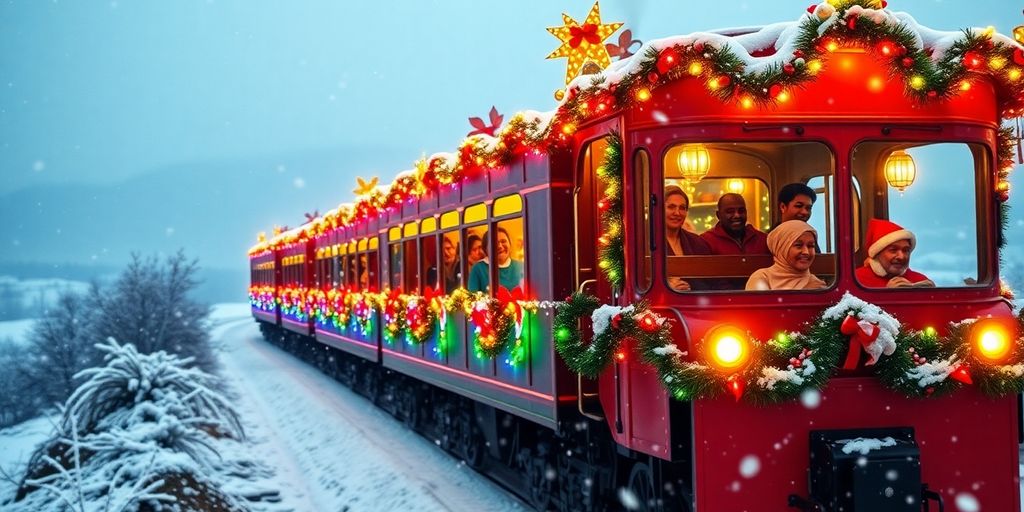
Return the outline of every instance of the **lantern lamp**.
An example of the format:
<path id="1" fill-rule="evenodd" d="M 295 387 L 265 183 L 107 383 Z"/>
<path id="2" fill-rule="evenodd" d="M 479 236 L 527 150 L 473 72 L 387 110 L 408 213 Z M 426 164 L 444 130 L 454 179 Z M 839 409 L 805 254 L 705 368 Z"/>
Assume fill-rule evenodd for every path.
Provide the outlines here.
<path id="1" fill-rule="evenodd" d="M 896 188 L 901 194 L 914 182 L 916 175 L 916 165 L 912 157 L 903 150 L 898 150 L 890 154 L 885 163 L 884 172 L 886 180 L 890 186 Z"/>
<path id="2" fill-rule="evenodd" d="M 710 167 L 710 155 L 708 150 L 704 144 L 688 144 L 681 147 L 677 160 L 681 176 L 686 180 L 695 182 L 701 180 L 708 174 Z"/>

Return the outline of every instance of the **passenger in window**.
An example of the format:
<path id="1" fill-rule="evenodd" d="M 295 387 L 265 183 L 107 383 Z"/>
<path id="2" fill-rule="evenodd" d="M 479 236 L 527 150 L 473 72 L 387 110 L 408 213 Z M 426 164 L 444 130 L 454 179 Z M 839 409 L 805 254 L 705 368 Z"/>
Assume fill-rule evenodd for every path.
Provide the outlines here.
<path id="1" fill-rule="evenodd" d="M 497 235 L 496 259 L 498 267 L 499 286 L 511 290 L 522 284 L 524 272 L 522 262 L 511 258 L 512 244 L 510 235 L 506 229 L 499 226 L 496 231 Z M 484 292 L 489 291 L 489 260 L 485 257 L 473 265 L 470 272 L 467 287 L 469 292 Z M 488 236 L 485 235 L 484 242 L 485 244 Z"/>
<path id="2" fill-rule="evenodd" d="M 747 223 L 747 212 L 744 198 L 740 194 L 726 193 L 721 196 L 717 204 L 716 216 L 720 220 L 714 227 L 701 235 L 710 247 L 712 254 L 721 255 L 735 255 L 770 254 L 767 244 L 767 235 Z"/>
<path id="3" fill-rule="evenodd" d="M 910 257 L 916 245 L 916 238 L 913 233 L 890 221 L 881 219 L 871 219 L 868 224 L 866 242 L 868 257 L 863 266 L 856 270 L 855 276 L 862 285 L 875 288 L 916 287 L 934 287 L 935 283 L 924 275 L 909 269 Z"/>
<path id="4" fill-rule="evenodd" d="M 694 255 L 711 255 L 711 249 L 707 242 L 697 235 L 688 231 L 684 227 L 689 206 L 689 198 L 681 188 L 671 184 L 665 188 L 664 194 L 665 200 L 665 239 L 666 255 L 671 256 Z M 668 276 L 668 284 L 673 290 L 680 291 L 691 290 L 691 283 L 679 277 Z"/>
<path id="5" fill-rule="evenodd" d="M 370 279 L 369 271 L 368 266 L 368 256 L 364 254 L 359 256 L 359 264 L 361 270 L 359 278 L 359 289 L 364 291 L 369 289 Z"/>
<path id="6" fill-rule="evenodd" d="M 484 246 L 485 244 L 479 235 L 471 234 L 467 238 L 467 268 L 471 268 L 479 261 L 486 257 L 486 252 Z"/>
<path id="7" fill-rule="evenodd" d="M 767 237 L 767 244 L 773 256 L 773 266 L 756 270 L 750 277 L 745 286 L 745 290 L 784 290 L 825 288 L 826 283 L 812 274 L 810 270 L 816 255 L 816 230 L 806 222 L 794 219 L 781 223 Z"/>
<path id="8" fill-rule="evenodd" d="M 461 271 L 460 262 L 458 258 L 458 249 L 455 243 L 447 237 L 443 237 L 442 247 L 444 288 L 446 294 L 451 293 L 460 286 L 462 276 Z"/>
<path id="9" fill-rule="evenodd" d="M 798 220 L 807 222 L 810 218 L 813 205 L 816 200 L 816 195 L 815 191 L 803 183 L 791 183 L 784 186 L 779 190 L 778 197 L 778 204 L 780 212 L 780 224 L 790 220 Z"/>

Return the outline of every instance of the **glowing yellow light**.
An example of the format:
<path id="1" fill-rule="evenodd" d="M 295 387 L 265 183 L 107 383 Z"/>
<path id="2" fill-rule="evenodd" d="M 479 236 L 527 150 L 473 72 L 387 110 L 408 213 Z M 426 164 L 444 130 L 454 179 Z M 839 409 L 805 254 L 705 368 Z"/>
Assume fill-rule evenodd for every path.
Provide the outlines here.
<path id="1" fill-rule="evenodd" d="M 1016 81 L 1020 79 L 1022 74 L 1021 70 L 1018 68 L 1013 68 L 1007 73 L 1008 79 L 1012 81 Z"/>
<path id="2" fill-rule="evenodd" d="M 815 59 L 808 62 L 807 65 L 808 72 L 812 74 L 816 74 L 822 69 L 822 65 L 821 61 Z"/>
<path id="3" fill-rule="evenodd" d="M 727 189 L 733 193 L 742 194 L 744 188 L 744 184 L 742 180 L 738 179 L 732 179 L 727 181 Z"/>
<path id="4" fill-rule="evenodd" d="M 790 95 L 788 91 L 783 90 L 776 96 L 776 100 L 781 103 L 785 103 L 786 102 L 790 99 Z"/>
<path id="5" fill-rule="evenodd" d="M 708 354 L 712 362 L 721 370 L 732 371 L 744 366 L 750 357 L 750 343 L 746 336 L 738 329 L 732 327 L 725 326 L 714 329 L 709 335 L 708 340 L 710 341 Z"/>
<path id="6" fill-rule="evenodd" d="M 873 92 L 880 92 L 884 87 L 884 80 L 880 77 L 874 76 L 869 79 L 868 86 L 869 90 Z"/>
<path id="7" fill-rule="evenodd" d="M 1003 68 L 1007 63 L 1007 59 L 1001 56 L 995 56 L 989 59 L 988 64 L 991 70 L 999 70 Z"/>
<path id="8" fill-rule="evenodd" d="M 1018 42 L 1024 44 L 1024 25 L 1014 27 L 1013 32 L 1014 39 Z"/>
<path id="9" fill-rule="evenodd" d="M 959 87 L 960 91 L 965 92 L 970 90 L 971 88 L 971 83 L 965 80 L 960 83 Z"/>
<path id="10" fill-rule="evenodd" d="M 641 88 L 636 92 L 636 96 L 637 100 L 643 102 L 647 101 L 651 99 L 651 93 L 649 89 L 645 88 Z"/>
<path id="11" fill-rule="evenodd" d="M 748 109 L 752 107 L 754 103 L 752 98 L 748 96 L 744 96 L 740 101 L 742 107 Z"/>
<path id="12" fill-rule="evenodd" d="M 714 91 L 718 90 L 721 87 L 717 78 L 712 78 L 707 82 L 707 86 L 709 90 Z"/>
<path id="13" fill-rule="evenodd" d="M 914 75 L 910 80 L 910 85 L 913 89 L 918 90 L 922 89 L 926 83 L 924 77 L 918 75 Z"/>
<path id="14" fill-rule="evenodd" d="M 684 179 L 692 181 L 698 181 L 703 178 L 708 174 L 710 167 L 710 154 L 706 147 L 702 144 L 686 144 L 680 149 L 677 161 L 680 173 Z"/>
<path id="15" fill-rule="evenodd" d="M 826 48 L 829 52 L 833 52 L 837 50 L 839 48 L 839 44 L 835 41 L 831 40 L 827 43 Z"/>
<path id="16" fill-rule="evenodd" d="M 566 85 L 578 76 L 586 63 L 592 63 L 602 69 L 606 68 L 611 64 L 610 56 L 603 41 L 621 27 L 624 23 L 613 23 L 605 24 L 601 22 L 598 2 L 595 2 L 591 10 L 582 24 L 563 13 L 563 26 L 546 28 L 550 33 L 563 42 L 557 49 L 547 56 L 547 59 L 567 57 L 568 61 L 565 78 Z M 592 29 L 591 38 L 577 36 L 581 30 Z"/>
<path id="17" fill-rule="evenodd" d="M 903 150 L 898 150 L 890 154 L 885 163 L 884 170 L 885 178 L 889 185 L 895 188 L 901 193 L 914 182 L 916 175 L 916 165 L 912 157 Z"/>
<path id="18" fill-rule="evenodd" d="M 701 63 L 696 60 L 689 65 L 688 70 L 689 74 L 693 76 L 699 76 L 703 71 L 703 67 Z"/>
<path id="19" fill-rule="evenodd" d="M 990 25 L 990 26 L 986 27 L 983 32 L 983 36 L 986 37 L 990 38 L 994 35 L 995 31 L 995 27 Z"/>
<path id="20" fill-rule="evenodd" d="M 567 123 L 562 126 L 562 132 L 567 135 L 571 135 L 575 130 L 575 126 L 571 123 Z"/>
<path id="21" fill-rule="evenodd" d="M 972 331 L 977 356 L 989 363 L 1000 363 L 1009 355 L 1012 347 L 1010 341 L 1010 337 L 1005 328 L 999 323 L 982 321 L 977 323 Z"/>

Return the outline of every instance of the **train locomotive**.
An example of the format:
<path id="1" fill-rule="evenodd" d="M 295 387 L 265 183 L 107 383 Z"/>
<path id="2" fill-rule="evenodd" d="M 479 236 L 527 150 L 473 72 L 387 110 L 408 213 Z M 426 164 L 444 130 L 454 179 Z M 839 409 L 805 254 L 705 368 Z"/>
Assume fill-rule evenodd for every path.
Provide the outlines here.
<path id="1" fill-rule="evenodd" d="M 1024 26 L 1009 38 L 990 29 L 934 31 L 874 0 L 834 1 L 815 5 L 793 22 L 659 39 L 603 69 L 592 61 L 593 34 L 606 35 L 596 4 L 583 24 L 569 18 L 551 33 L 563 34 L 572 77 L 553 112 L 520 112 L 494 132 L 469 135 L 455 152 L 433 154 L 386 185 L 361 180 L 356 201 L 260 241 L 249 252 L 252 312 L 266 338 L 319 366 L 541 510 L 840 511 L 917 511 L 975 504 L 983 510 L 1019 510 L 1019 394 L 1024 385 L 1024 342 L 999 267 L 1017 133 L 1002 124 L 1024 113 Z M 742 228 L 766 233 L 782 220 L 777 193 L 794 182 L 814 192 L 807 221 L 817 232 L 811 272 L 822 285 L 811 289 L 744 289 L 753 272 L 773 265 L 773 257 L 733 239 L 736 249 L 712 254 L 673 250 L 666 236 L 680 221 L 666 207 L 683 192 L 685 229 L 705 239 L 734 218 L 723 212 L 723 195 L 743 199 Z M 879 287 L 860 273 L 897 234 L 910 242 L 910 264 L 928 280 Z"/>

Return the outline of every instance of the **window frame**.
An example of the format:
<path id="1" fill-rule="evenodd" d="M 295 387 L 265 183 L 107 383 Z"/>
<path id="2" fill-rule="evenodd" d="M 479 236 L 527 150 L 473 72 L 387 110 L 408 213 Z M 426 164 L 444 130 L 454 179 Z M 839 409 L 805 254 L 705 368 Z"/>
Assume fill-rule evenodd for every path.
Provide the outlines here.
<path id="1" fill-rule="evenodd" d="M 898 139 L 873 136 L 861 138 L 851 142 L 848 152 L 848 171 L 851 182 L 851 188 L 855 193 L 846 212 L 849 220 L 848 228 L 852 239 L 851 249 L 858 253 L 862 247 L 866 236 L 867 223 L 860 217 L 863 213 L 864 184 L 858 180 L 854 170 L 854 155 L 858 147 L 864 144 L 880 144 L 890 146 L 908 146 L 916 147 L 945 144 L 959 144 L 965 146 L 973 156 L 975 164 L 972 172 L 975 185 L 975 214 L 978 281 L 976 285 L 939 286 L 923 288 L 930 291 L 980 291 L 998 287 L 1001 278 L 999 260 L 1000 249 L 994 246 L 999 240 L 999 204 L 995 197 L 995 156 L 989 141 L 982 138 L 924 138 L 904 135 Z M 864 286 L 854 273 L 864 262 L 852 256 L 847 267 L 854 285 L 860 290 L 870 293 L 885 292 L 903 293 L 924 290 L 916 287 L 881 288 Z M 882 161 L 875 164 L 882 182 L 886 182 L 886 216 L 888 221 L 890 188 L 885 178 Z M 982 280 L 984 268 L 987 279 Z M 872 190 L 871 197 L 876 197 Z"/>
<path id="2" fill-rule="evenodd" d="M 678 179 L 666 177 L 665 163 L 669 153 L 675 147 L 686 144 L 725 145 L 739 146 L 757 144 L 795 145 L 802 144 L 817 144 L 828 152 L 831 165 L 829 169 L 834 181 L 839 173 L 839 160 L 835 142 L 824 138 L 751 138 L 711 139 L 702 137 L 698 134 L 692 133 L 673 137 L 661 144 L 658 153 L 657 167 L 652 167 L 651 177 L 659 180 L 659 189 L 652 191 L 658 205 L 657 211 L 651 211 L 655 216 L 654 223 L 655 235 L 664 232 L 664 188 L 667 179 Z M 732 295 L 747 296 L 769 296 L 773 294 L 790 295 L 818 295 L 830 293 L 839 285 L 843 259 L 838 251 L 839 222 L 837 217 L 833 228 L 837 253 L 833 253 L 834 260 L 832 278 L 826 287 L 809 290 L 749 290 L 741 289 L 703 290 L 677 291 L 668 284 L 668 257 L 663 244 L 652 244 L 657 248 L 651 253 L 661 250 L 660 283 L 669 292 L 678 297 L 693 297 L 708 294 L 716 296 Z M 756 179 L 766 186 L 768 193 L 768 217 L 774 230 L 778 207 L 777 200 L 778 189 L 785 184 L 773 186 L 776 177 L 773 173 L 769 175 L 771 183 L 767 183 L 759 176 L 746 174 L 726 177 L 711 177 L 715 179 Z M 833 202 L 834 211 L 838 211 L 839 204 L 836 197 L 826 198 Z M 742 258 L 742 255 L 716 255 Z M 728 279 L 711 277 L 706 279 Z M 817 173 L 815 176 L 828 176 Z"/>

